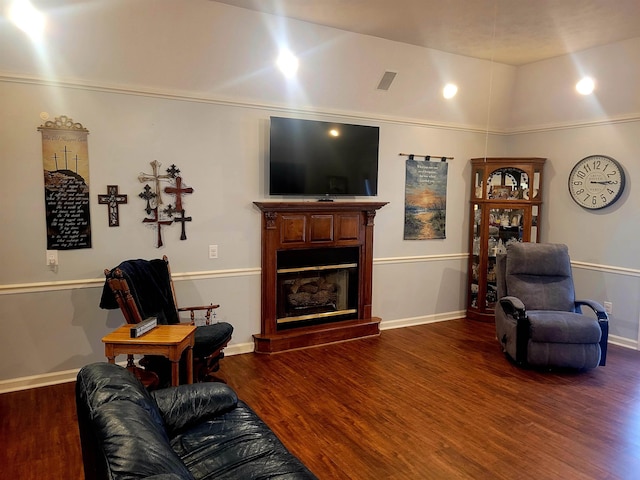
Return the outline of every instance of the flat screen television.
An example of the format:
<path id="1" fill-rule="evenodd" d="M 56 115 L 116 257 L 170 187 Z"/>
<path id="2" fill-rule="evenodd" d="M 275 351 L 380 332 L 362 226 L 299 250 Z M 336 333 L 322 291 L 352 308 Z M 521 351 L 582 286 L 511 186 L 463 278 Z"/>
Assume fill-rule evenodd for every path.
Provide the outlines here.
<path id="1" fill-rule="evenodd" d="M 271 117 L 270 129 L 269 182 L 269 194 L 288 196 L 315 196 L 321 199 L 336 196 L 376 196 L 378 183 L 379 127 L 279 117 Z"/>

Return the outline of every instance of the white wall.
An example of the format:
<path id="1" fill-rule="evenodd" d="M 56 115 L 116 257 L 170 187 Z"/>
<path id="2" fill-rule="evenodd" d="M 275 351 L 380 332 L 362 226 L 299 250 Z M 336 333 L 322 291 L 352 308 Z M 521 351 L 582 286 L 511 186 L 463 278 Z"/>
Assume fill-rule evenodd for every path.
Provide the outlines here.
<path id="1" fill-rule="evenodd" d="M 573 144 L 576 130 L 507 134 L 520 126 L 573 121 L 525 115 L 516 122 L 509 117 L 511 104 L 522 105 L 533 86 L 519 87 L 519 69 L 294 21 L 282 22 L 273 17 L 203 0 L 184 2 L 111 0 L 107 2 L 71 2 L 54 10 L 42 58 L 29 40 L 6 21 L 0 22 L 0 43 L 12 46 L 0 50 L 0 148 L 4 177 L 0 215 L 0 321 L 7 341 L 0 353 L 0 381 L 47 376 L 105 359 L 100 338 L 124 321 L 119 312 L 98 309 L 103 269 L 112 267 L 124 259 L 169 256 L 181 305 L 221 302 L 221 317 L 234 325 L 235 333 L 229 351 L 246 351 L 260 328 L 260 214 L 251 202 L 265 199 L 265 165 L 269 115 L 341 120 L 381 126 L 379 200 L 391 202 L 377 213 L 374 246 L 374 314 L 388 327 L 454 317 L 465 310 L 470 157 L 514 154 L 549 157 L 545 203 L 548 216 L 543 239 L 569 242 L 574 260 L 607 265 L 604 277 L 585 269 L 584 283 L 614 302 L 614 311 L 630 312 L 614 324 L 615 334 L 636 342 L 638 302 L 614 297 L 614 292 L 634 290 L 638 266 L 622 280 L 608 272 L 623 256 L 605 254 L 606 237 L 595 251 L 581 246 L 585 231 L 562 227 L 567 206 L 556 205 L 565 180 L 569 167 L 560 162 L 580 151 L 563 151 L 563 135 Z M 39 113 L 69 116 L 89 129 L 90 182 L 93 249 L 59 252 L 60 268 L 54 273 L 45 266 L 46 245 Z M 404 163 L 398 152 L 454 156 L 449 168 L 446 240 L 403 241 Z M 196 191 L 184 200 L 194 221 L 187 225 L 188 241 L 180 242 L 177 227 L 165 229 L 165 247 L 154 248 L 155 233 L 140 222 L 144 217 L 138 174 L 149 169 L 151 160 L 180 166 L 185 182 Z M 272 65 L 277 51 L 276 32 L 283 30 L 302 62 L 297 84 L 287 83 Z M 606 126 L 595 126 L 599 135 L 583 137 L 605 141 L 598 153 L 620 154 L 619 160 L 638 152 L 636 122 L 608 132 L 622 139 L 623 150 L 612 152 Z M 106 191 L 107 184 L 117 184 L 130 202 L 120 207 L 120 228 L 108 228 L 106 207 L 97 204 L 97 195 Z M 399 72 L 388 93 L 374 90 L 385 69 Z M 449 103 L 439 95 L 444 82 L 454 79 L 461 93 Z M 619 208 L 629 214 L 632 180 Z M 207 245 L 219 244 L 220 258 L 208 260 Z M 631 248 L 632 240 L 615 237 L 618 251 Z M 490 104 L 491 125 L 485 124 Z M 609 215 L 606 227 L 617 222 Z M 489 79 L 495 84 L 489 97 Z M 637 225 L 624 232 L 637 233 Z"/>

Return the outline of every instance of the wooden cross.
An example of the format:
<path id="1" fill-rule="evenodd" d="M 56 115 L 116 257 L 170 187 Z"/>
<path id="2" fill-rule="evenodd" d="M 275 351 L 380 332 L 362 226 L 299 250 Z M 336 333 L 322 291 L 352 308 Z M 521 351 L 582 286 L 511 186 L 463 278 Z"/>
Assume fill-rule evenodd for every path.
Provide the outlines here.
<path id="1" fill-rule="evenodd" d="M 142 183 L 149 181 L 155 182 L 155 192 L 157 200 L 156 201 L 157 205 L 163 204 L 161 194 L 161 190 L 160 183 L 162 179 L 168 179 L 172 178 L 171 175 L 161 175 L 157 172 L 161 164 L 156 160 L 149 163 L 152 167 L 153 173 L 149 174 L 141 173 L 138 177 L 139 181 Z"/>
<path id="2" fill-rule="evenodd" d="M 147 218 L 143 219 L 142 223 L 155 223 L 157 226 L 157 248 L 163 246 L 161 231 L 161 225 L 169 225 L 173 223 L 173 220 L 159 220 L 158 213 L 158 209 L 157 207 L 151 210 L 154 214 L 153 218 Z"/>
<path id="3" fill-rule="evenodd" d="M 164 192 L 171 194 L 175 194 L 176 198 L 176 211 L 183 211 L 182 204 L 182 194 L 189 194 L 193 193 L 193 188 L 189 187 L 185 188 L 182 187 L 182 180 L 180 175 L 175 178 L 175 187 L 165 187 Z"/>
<path id="4" fill-rule="evenodd" d="M 115 227 L 119 226 L 119 204 L 127 204 L 127 195 L 118 193 L 119 186 L 115 185 L 107 185 L 107 194 L 98 194 L 98 200 L 99 204 L 104 204 L 108 205 L 108 217 L 109 227 Z"/>
<path id="5" fill-rule="evenodd" d="M 185 227 L 185 222 L 189 222 L 192 221 L 192 217 L 185 217 L 185 209 L 181 210 L 181 217 L 176 217 L 173 222 L 180 222 L 181 224 L 181 233 L 180 240 L 185 240 L 187 239 Z"/>

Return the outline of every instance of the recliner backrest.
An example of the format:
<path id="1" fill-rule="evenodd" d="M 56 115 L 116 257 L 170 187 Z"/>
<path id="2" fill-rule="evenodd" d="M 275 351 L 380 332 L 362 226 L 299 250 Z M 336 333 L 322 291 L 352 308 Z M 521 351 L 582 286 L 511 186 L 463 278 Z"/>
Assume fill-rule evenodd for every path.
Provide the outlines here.
<path id="1" fill-rule="evenodd" d="M 565 244 L 533 243 L 515 243 L 507 247 L 505 274 L 506 295 L 518 297 L 524 304 L 527 310 L 544 310 L 575 311 L 575 294 L 568 248 Z"/>

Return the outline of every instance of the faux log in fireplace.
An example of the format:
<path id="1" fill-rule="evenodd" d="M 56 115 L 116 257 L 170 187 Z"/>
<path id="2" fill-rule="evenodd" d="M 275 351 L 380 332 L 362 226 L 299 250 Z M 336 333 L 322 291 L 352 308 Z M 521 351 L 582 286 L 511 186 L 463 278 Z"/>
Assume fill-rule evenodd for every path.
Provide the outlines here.
<path id="1" fill-rule="evenodd" d="M 254 335 L 255 352 L 270 353 L 374 335 L 378 335 L 380 319 L 371 315 L 372 291 L 373 229 L 375 213 L 387 202 L 253 202 L 262 210 L 262 308 L 261 333 Z"/>

